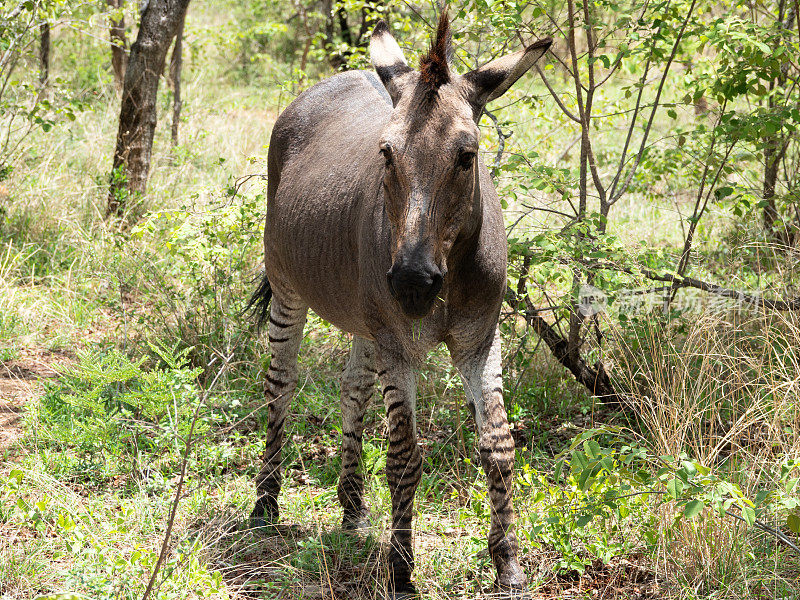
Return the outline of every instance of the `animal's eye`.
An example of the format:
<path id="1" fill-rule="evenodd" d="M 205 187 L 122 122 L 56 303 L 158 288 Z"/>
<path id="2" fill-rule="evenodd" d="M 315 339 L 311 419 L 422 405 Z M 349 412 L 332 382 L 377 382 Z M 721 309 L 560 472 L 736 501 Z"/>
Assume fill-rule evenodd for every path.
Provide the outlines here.
<path id="1" fill-rule="evenodd" d="M 457 167 L 464 170 L 468 170 L 472 167 L 475 157 L 475 152 L 469 151 L 461 151 L 458 156 L 457 161 Z"/>
<path id="2" fill-rule="evenodd" d="M 385 161 L 387 167 L 391 166 L 393 159 L 392 148 L 390 144 L 386 143 L 381 145 L 380 149 L 380 153 L 383 157 Z"/>

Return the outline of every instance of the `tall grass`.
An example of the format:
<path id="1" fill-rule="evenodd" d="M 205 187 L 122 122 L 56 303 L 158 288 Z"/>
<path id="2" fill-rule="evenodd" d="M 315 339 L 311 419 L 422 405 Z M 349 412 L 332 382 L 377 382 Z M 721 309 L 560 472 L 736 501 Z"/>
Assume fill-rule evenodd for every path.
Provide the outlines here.
<path id="1" fill-rule="evenodd" d="M 800 320 L 797 315 L 778 313 L 706 313 L 680 321 L 680 329 L 655 317 L 634 330 L 633 340 L 620 348 L 621 374 L 633 391 L 630 408 L 640 422 L 641 431 L 656 454 L 674 456 L 687 453 L 728 481 L 736 484 L 748 498 L 757 498 L 760 493 L 782 488 L 789 468 L 797 476 L 797 459 L 800 454 Z M 673 513 L 667 507 L 661 516 L 658 557 L 664 572 L 690 589 L 722 591 L 724 597 L 746 597 L 757 589 L 769 590 L 777 597 L 799 593 L 794 577 L 799 563 L 774 537 L 746 528 L 739 520 L 706 510 L 698 521 L 669 522 Z M 785 529 L 786 512 L 766 510 L 763 518 L 771 525 Z"/>

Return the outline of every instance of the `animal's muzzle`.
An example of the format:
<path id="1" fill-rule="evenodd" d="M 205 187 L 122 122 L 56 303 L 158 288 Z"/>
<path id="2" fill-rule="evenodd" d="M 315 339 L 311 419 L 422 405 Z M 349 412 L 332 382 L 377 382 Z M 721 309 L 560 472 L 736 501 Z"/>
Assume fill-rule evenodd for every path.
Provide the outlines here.
<path id="1" fill-rule="evenodd" d="M 421 318 L 427 315 L 430 311 L 436 298 L 442 287 L 443 281 L 443 273 L 434 265 L 413 265 L 397 263 L 387 272 L 387 280 L 391 294 L 397 300 L 405 314 L 413 318 Z"/>

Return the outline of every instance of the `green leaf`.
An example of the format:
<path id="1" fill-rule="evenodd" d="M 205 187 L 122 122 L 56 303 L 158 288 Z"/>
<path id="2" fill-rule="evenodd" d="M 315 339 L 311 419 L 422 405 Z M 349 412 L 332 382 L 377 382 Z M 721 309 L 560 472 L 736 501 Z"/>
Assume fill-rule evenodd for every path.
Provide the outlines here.
<path id="1" fill-rule="evenodd" d="M 667 112 L 667 114 L 670 118 L 675 119 L 677 118 L 677 114 L 675 110 L 673 109 L 668 109 Z"/>
<path id="2" fill-rule="evenodd" d="M 787 515 L 787 527 L 794 533 L 800 535 L 800 515 L 792 514 Z"/>
<path id="3" fill-rule="evenodd" d="M 730 186 L 724 186 L 716 189 L 714 193 L 717 199 L 720 200 L 725 197 L 730 196 L 733 192 L 733 188 Z"/>
<path id="4" fill-rule="evenodd" d="M 667 491 L 670 497 L 677 499 L 680 495 L 683 490 L 684 486 L 683 482 L 680 479 L 676 478 L 669 481 L 666 485 Z"/>
<path id="5" fill-rule="evenodd" d="M 695 499 L 687 503 L 684 509 L 684 514 L 689 518 L 693 518 L 700 514 L 705 507 L 705 504 L 701 500 Z"/>
<path id="6" fill-rule="evenodd" d="M 588 457 L 593 460 L 598 458 L 602 455 L 602 451 L 600 445 L 594 440 L 588 440 L 584 445 L 584 449 Z"/>
<path id="7" fill-rule="evenodd" d="M 578 481 L 578 486 L 580 490 L 586 490 L 592 477 L 594 476 L 595 468 L 591 467 L 586 467 L 580 474 Z"/>
<path id="8" fill-rule="evenodd" d="M 683 468 L 685 471 L 687 479 L 692 480 L 697 474 L 697 469 L 694 463 L 687 460 L 682 461 Z"/>
<path id="9" fill-rule="evenodd" d="M 770 55 L 772 51 L 771 48 L 762 42 L 755 40 L 751 40 L 755 46 L 765 54 Z"/>
<path id="10" fill-rule="evenodd" d="M 557 484 L 561 479 L 561 477 L 564 465 L 564 460 L 562 459 L 557 462 L 555 466 L 554 479 L 554 480 Z"/>
<path id="11" fill-rule="evenodd" d="M 19 485 L 23 482 L 24 475 L 22 471 L 18 469 L 12 469 L 10 473 L 9 474 L 9 479 L 15 479 L 17 483 L 17 485 Z"/>
<path id="12" fill-rule="evenodd" d="M 613 458 L 609 456 L 604 456 L 600 462 L 604 469 L 610 473 L 613 473 L 615 465 Z"/>
<path id="13" fill-rule="evenodd" d="M 575 451 L 572 457 L 571 466 L 574 472 L 582 471 L 586 469 L 589 465 L 589 461 L 584 453 L 580 451 Z"/>
<path id="14" fill-rule="evenodd" d="M 751 527 L 755 524 L 755 510 L 751 507 L 746 505 L 742 507 L 742 515 L 748 526 Z"/>

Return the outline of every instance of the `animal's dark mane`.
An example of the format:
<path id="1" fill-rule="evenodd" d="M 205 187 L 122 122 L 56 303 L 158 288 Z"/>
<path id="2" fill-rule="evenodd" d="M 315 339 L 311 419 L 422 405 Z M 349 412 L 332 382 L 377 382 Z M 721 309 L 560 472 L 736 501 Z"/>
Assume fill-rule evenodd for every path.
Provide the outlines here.
<path id="1" fill-rule="evenodd" d="M 447 9 L 443 9 L 441 13 L 435 37 L 428 52 L 420 61 L 420 82 L 424 83 L 433 91 L 450 81 L 450 74 L 449 65 L 452 53 L 452 37 Z"/>

